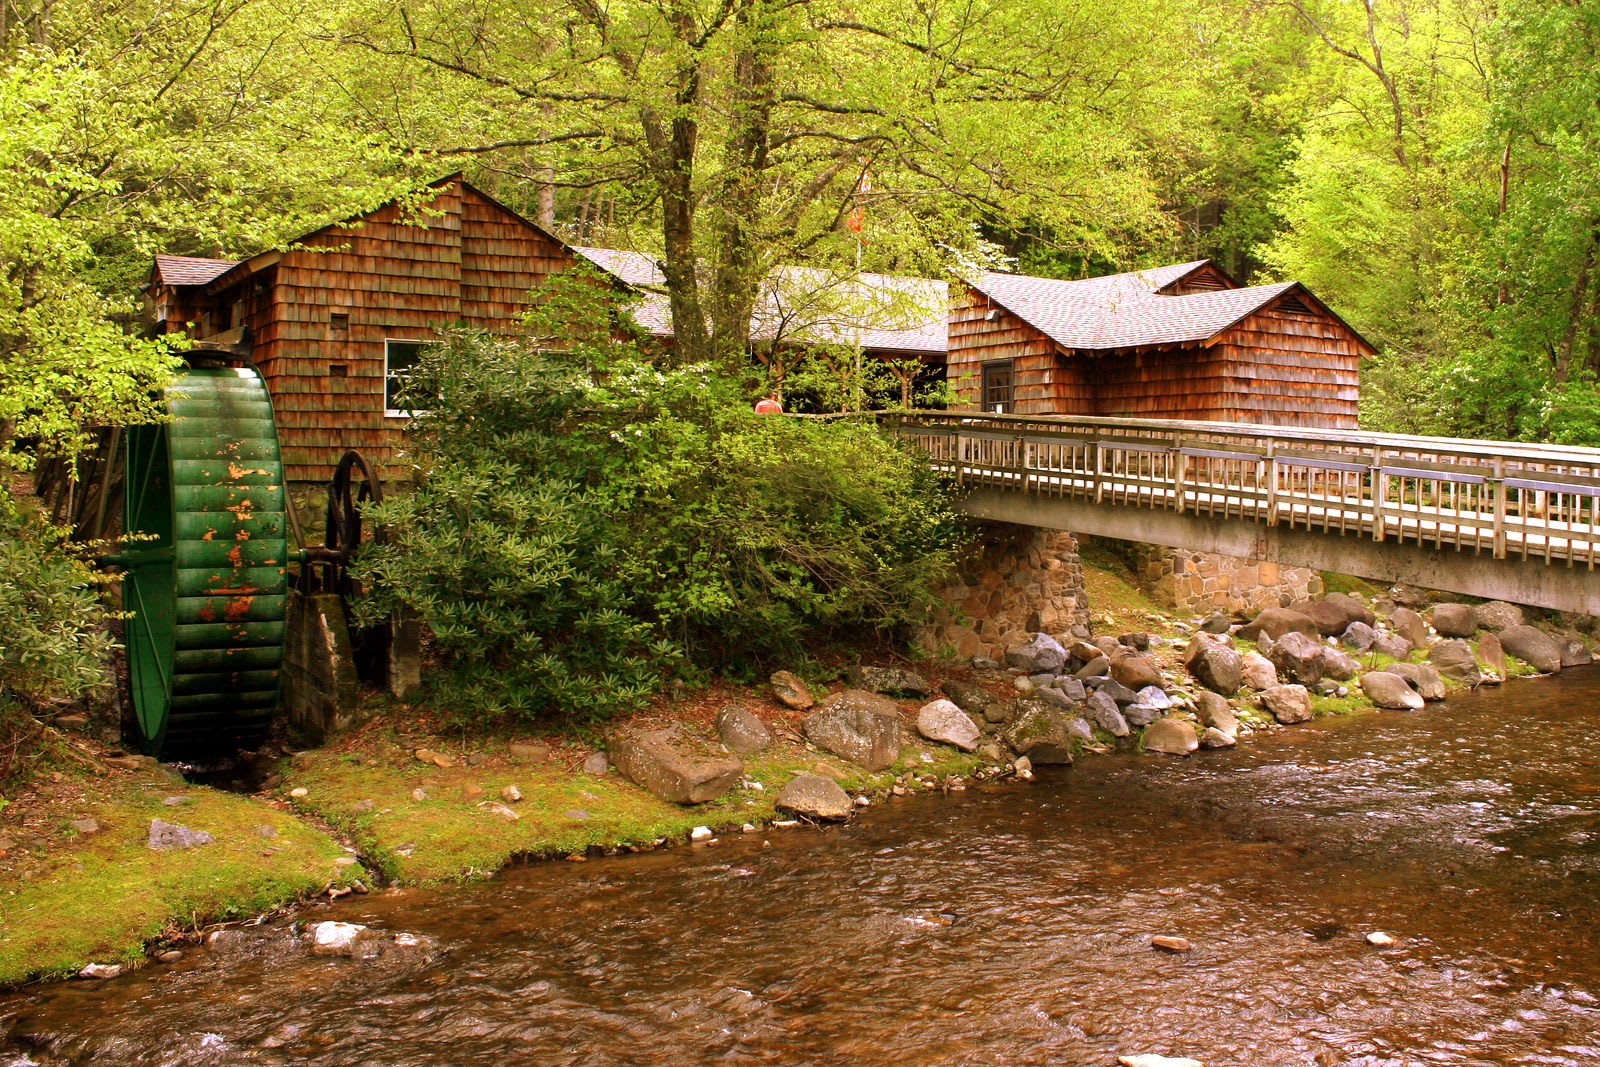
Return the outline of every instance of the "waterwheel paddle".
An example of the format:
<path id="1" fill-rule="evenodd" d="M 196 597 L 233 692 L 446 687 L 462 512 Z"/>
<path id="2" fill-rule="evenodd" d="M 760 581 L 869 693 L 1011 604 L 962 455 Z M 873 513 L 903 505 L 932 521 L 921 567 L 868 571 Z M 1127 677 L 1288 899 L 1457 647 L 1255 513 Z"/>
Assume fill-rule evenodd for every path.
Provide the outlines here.
<path id="1" fill-rule="evenodd" d="M 266 737 L 277 702 L 284 636 L 289 556 L 287 494 L 270 399 L 257 372 L 239 368 L 195 368 L 182 371 L 166 392 L 169 423 L 130 429 L 127 435 L 123 529 L 133 536 L 115 561 L 125 568 L 123 604 L 131 614 L 124 630 L 133 706 L 144 750 L 165 759 L 218 754 L 259 745 Z"/>

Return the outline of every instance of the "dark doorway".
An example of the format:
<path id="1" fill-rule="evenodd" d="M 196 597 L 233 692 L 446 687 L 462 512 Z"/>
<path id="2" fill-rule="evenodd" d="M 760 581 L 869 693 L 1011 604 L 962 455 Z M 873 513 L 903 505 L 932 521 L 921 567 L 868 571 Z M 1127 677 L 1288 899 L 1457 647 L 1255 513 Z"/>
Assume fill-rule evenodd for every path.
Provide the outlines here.
<path id="1" fill-rule="evenodd" d="M 985 412 L 1001 414 L 1011 413 L 1013 408 L 1013 364 L 1011 360 L 984 362 L 982 373 L 982 407 Z"/>

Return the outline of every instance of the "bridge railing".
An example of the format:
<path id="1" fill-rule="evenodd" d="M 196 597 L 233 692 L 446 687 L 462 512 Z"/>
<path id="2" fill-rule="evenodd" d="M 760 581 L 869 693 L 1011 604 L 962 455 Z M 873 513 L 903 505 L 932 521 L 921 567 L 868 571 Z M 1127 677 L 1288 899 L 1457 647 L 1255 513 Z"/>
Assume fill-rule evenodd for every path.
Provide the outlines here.
<path id="1" fill-rule="evenodd" d="M 1594 567 L 1600 551 L 1600 449 L 1242 424 L 1079 417 L 990 415 L 942 412 L 911 412 L 886 416 L 886 420 L 961 483 L 1124 506 L 1145 507 L 1421 544 Z"/>

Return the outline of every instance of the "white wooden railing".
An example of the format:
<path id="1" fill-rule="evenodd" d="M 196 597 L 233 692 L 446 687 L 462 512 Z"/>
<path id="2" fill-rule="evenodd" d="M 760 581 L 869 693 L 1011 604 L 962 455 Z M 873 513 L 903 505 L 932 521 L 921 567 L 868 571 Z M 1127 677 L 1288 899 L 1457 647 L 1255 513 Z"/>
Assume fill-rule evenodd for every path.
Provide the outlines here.
<path id="1" fill-rule="evenodd" d="M 1056 416 L 1022 416 L 914 412 L 884 416 L 887 421 L 932 457 L 935 466 L 963 484 L 1087 500 L 1101 505 L 1150 508 L 1418 544 L 1594 567 L 1600 548 L 1600 449 L 1241 424 Z"/>

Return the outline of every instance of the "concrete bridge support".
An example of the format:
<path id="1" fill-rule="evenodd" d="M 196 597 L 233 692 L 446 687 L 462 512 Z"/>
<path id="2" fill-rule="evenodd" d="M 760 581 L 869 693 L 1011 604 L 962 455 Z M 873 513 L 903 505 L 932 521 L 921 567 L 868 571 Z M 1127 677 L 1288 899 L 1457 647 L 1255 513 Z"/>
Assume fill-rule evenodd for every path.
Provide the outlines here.
<path id="1" fill-rule="evenodd" d="M 981 486 L 965 496 L 960 508 L 972 517 L 1055 529 L 1088 530 L 1099 536 L 1271 562 L 1366 577 L 1381 582 L 1403 582 L 1416 586 L 1588 615 L 1600 615 L 1600 572 L 1580 563 L 1546 562 L 1538 556 L 1509 555 L 1503 558 L 1446 545 L 1443 550 L 1409 540 L 1378 540 L 1357 531 L 1345 536 L 1316 530 L 1150 508 L 1104 506 L 1085 499 L 1043 496 Z"/>

